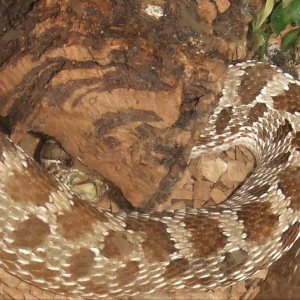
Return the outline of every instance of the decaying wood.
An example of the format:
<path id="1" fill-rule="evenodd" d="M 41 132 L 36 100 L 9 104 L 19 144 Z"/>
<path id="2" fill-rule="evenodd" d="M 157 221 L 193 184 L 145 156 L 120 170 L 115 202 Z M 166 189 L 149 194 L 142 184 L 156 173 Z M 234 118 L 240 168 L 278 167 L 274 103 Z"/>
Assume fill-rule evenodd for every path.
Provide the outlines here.
<path id="1" fill-rule="evenodd" d="M 8 127 L 14 141 L 19 141 L 26 132 L 32 131 L 50 135 L 60 141 L 68 152 L 81 160 L 121 189 L 124 195 L 133 205 L 149 209 L 169 195 L 173 186 L 180 178 L 185 168 L 190 147 L 197 140 L 204 111 L 201 111 L 201 98 L 210 95 L 213 99 L 220 92 L 225 66 L 224 60 L 240 59 L 245 58 L 247 24 L 259 6 L 255 1 L 249 1 L 247 6 L 221 1 L 214 4 L 207 1 L 94 1 L 5 1 L 1 8 L 0 93 L 1 100 L 0 111 L 3 121 Z M 158 10 L 158 14 L 153 13 L 154 8 Z"/>

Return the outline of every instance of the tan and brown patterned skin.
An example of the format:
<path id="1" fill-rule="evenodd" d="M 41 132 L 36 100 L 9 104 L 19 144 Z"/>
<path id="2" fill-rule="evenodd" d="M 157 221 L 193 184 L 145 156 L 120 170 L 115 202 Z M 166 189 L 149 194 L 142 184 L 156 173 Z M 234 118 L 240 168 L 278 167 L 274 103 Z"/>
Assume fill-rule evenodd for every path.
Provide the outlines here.
<path id="1" fill-rule="evenodd" d="M 191 149 L 191 159 L 206 152 L 226 150 L 234 145 L 243 145 L 254 153 L 257 163 L 256 169 L 243 185 L 224 204 L 206 209 L 198 209 L 150 214 L 124 213 L 113 214 L 105 211 L 100 211 L 73 195 L 60 183 L 46 174 L 44 170 L 25 155 L 21 150 L 1 134 L 0 141 L 0 216 L 1 236 L 0 259 L 1 267 L 25 281 L 54 292 L 77 297 L 98 299 L 109 297 L 129 296 L 160 291 L 197 290 L 208 290 L 244 279 L 259 270 L 268 266 L 289 249 L 299 236 L 300 220 L 300 144 L 299 140 L 300 124 L 300 83 L 276 68 L 263 63 L 247 62 L 229 68 L 228 75 L 220 101 L 200 139 L 207 142 Z"/>

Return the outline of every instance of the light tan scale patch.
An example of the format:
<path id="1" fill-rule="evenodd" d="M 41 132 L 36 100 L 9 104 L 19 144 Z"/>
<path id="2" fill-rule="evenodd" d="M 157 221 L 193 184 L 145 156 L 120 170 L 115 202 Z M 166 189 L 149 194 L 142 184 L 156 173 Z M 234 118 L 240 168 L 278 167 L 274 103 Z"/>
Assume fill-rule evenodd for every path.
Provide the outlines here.
<path id="1" fill-rule="evenodd" d="M 272 235 L 275 228 L 279 221 L 279 216 L 272 213 L 271 208 L 271 203 L 267 202 L 256 202 L 252 203 L 242 204 L 240 211 L 238 211 L 238 219 L 243 221 L 244 227 L 244 231 L 247 235 L 246 240 L 258 243 L 259 244 L 264 242 L 266 238 L 270 238 Z"/>
<path id="2" fill-rule="evenodd" d="M 6 264 L 9 270 L 13 271 L 17 269 L 16 266 L 17 260 L 18 258 L 16 254 L 8 253 L 1 249 L 0 252 L 0 260 Z"/>
<path id="3" fill-rule="evenodd" d="M 221 110 L 221 111 L 218 115 L 215 125 L 216 129 L 216 133 L 219 134 L 223 133 L 225 128 L 228 126 L 229 122 L 232 118 L 233 114 L 233 108 L 231 107 L 226 107 Z"/>
<path id="4" fill-rule="evenodd" d="M 56 192 L 58 189 L 58 183 L 40 168 L 36 164 L 34 166 L 32 162 L 28 162 L 28 167 L 22 171 L 14 170 L 13 176 L 9 176 L 4 189 L 5 192 L 10 195 L 13 200 L 20 203 L 25 204 L 33 203 L 37 205 L 43 205 L 49 200 L 49 196 L 51 192 Z"/>
<path id="5" fill-rule="evenodd" d="M 4 164 L 5 158 L 3 155 L 4 150 L 2 145 L 1 144 L 0 142 L 0 161 L 2 164 L 3 162 Z M 1 138 L 0 141 L 2 141 Z"/>
<path id="6" fill-rule="evenodd" d="M 117 271 L 117 282 L 122 286 L 126 285 L 132 282 L 136 279 L 139 272 L 139 263 L 136 261 L 128 261 L 125 266 Z"/>
<path id="7" fill-rule="evenodd" d="M 144 251 L 144 255 L 148 262 L 155 262 L 164 261 L 168 259 L 170 255 L 176 251 L 176 249 L 174 246 L 174 242 L 170 240 L 170 235 L 167 231 L 167 226 L 163 223 L 158 221 L 147 219 L 140 218 L 140 219 L 128 216 L 125 221 L 127 230 L 131 230 L 135 232 L 144 233 L 144 239 L 142 243 L 142 247 Z"/>
<path id="8" fill-rule="evenodd" d="M 223 235 L 222 230 L 219 226 L 219 222 L 206 216 L 196 215 L 188 215 L 182 220 L 185 224 L 185 228 L 190 231 L 192 235 L 190 239 L 193 245 L 193 251 L 195 257 L 199 257 L 201 258 L 215 253 L 226 245 L 227 239 L 225 235 Z"/>
<path id="9" fill-rule="evenodd" d="M 282 249 L 284 250 L 294 242 L 298 235 L 300 230 L 300 223 L 299 221 L 294 224 L 289 226 L 289 228 L 285 231 L 283 233 L 281 237 Z"/>
<path id="10" fill-rule="evenodd" d="M 46 280 L 47 281 L 51 280 L 53 281 L 55 277 L 60 275 L 60 272 L 55 270 L 52 270 L 47 268 L 45 263 L 37 262 L 31 262 L 31 263 L 24 265 L 23 264 L 23 269 L 30 272 L 35 278 L 42 278 Z"/>
<path id="11" fill-rule="evenodd" d="M 290 198 L 291 204 L 290 202 L 290 206 L 293 210 L 300 211 L 300 184 L 299 186 L 300 178 L 300 167 L 293 167 L 291 166 L 281 171 L 278 176 L 279 180 L 278 186 L 286 197 Z"/>
<path id="12" fill-rule="evenodd" d="M 15 230 L 12 234 L 12 237 L 14 241 L 12 245 L 17 248 L 30 248 L 32 249 L 41 245 L 42 245 L 50 233 L 50 229 L 48 224 L 44 222 L 35 216 L 31 215 L 28 219 L 24 221 L 19 223 Z"/>
<path id="13" fill-rule="evenodd" d="M 74 291 L 74 286 L 76 286 L 76 283 L 70 285 L 66 285 L 64 284 L 60 285 L 59 290 L 57 290 L 54 292 L 64 295 L 72 294 Z M 46 300 L 48 300 L 47 298 Z"/>
<path id="14" fill-rule="evenodd" d="M 276 72 L 272 67 L 264 64 L 258 64 L 255 66 L 250 66 L 245 68 L 244 70 L 246 73 L 242 76 L 240 85 L 237 92 L 240 98 L 241 104 L 248 104 L 252 102 L 258 96 L 265 85 L 272 79 Z"/>
<path id="15" fill-rule="evenodd" d="M 85 281 L 80 284 L 84 287 L 85 287 L 85 291 L 89 293 L 92 292 L 96 294 L 102 295 L 109 294 L 109 288 L 107 284 L 105 282 L 106 278 L 102 277 L 99 277 L 91 279 L 89 281 Z"/>
<path id="16" fill-rule="evenodd" d="M 273 105 L 275 109 L 283 111 L 286 111 L 293 114 L 296 112 L 300 112 L 299 102 L 300 92 L 300 86 L 294 83 L 289 83 L 288 88 L 290 89 L 284 91 L 280 94 L 274 97 L 273 98 Z"/>
<path id="17" fill-rule="evenodd" d="M 104 256 L 110 259 L 124 259 L 130 255 L 137 247 L 128 240 L 128 237 L 129 233 L 127 232 L 120 232 L 110 231 L 108 235 L 106 237 L 105 235 L 104 243 L 104 247 L 102 251 L 101 251 Z"/>
<path id="18" fill-rule="evenodd" d="M 14 152 L 16 148 L 4 135 L 4 134 L 1 133 L 0 138 L 0 161 L 3 162 L 5 161 L 5 156 L 2 154 L 5 152 Z"/>
<path id="19" fill-rule="evenodd" d="M 85 248 L 81 248 L 76 252 L 69 258 L 68 262 L 70 266 L 66 268 L 66 273 L 71 274 L 70 280 L 76 280 L 89 274 L 90 270 L 93 268 L 95 255 L 94 252 L 89 249 Z"/>
<path id="20" fill-rule="evenodd" d="M 104 213 L 99 211 L 93 207 L 88 203 L 78 198 L 73 198 L 74 205 L 70 209 L 70 210 L 61 215 L 57 217 L 58 232 L 67 240 L 74 241 L 78 241 L 84 238 L 88 234 L 93 232 L 95 223 L 98 222 L 104 222 L 108 220 Z"/>

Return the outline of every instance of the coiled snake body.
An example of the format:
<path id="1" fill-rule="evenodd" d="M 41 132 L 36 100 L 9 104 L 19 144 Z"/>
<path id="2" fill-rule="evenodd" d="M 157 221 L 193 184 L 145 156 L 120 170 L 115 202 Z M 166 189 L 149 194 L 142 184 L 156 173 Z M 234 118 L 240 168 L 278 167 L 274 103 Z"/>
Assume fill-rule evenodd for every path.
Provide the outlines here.
<path id="1" fill-rule="evenodd" d="M 223 204 L 206 209 L 195 209 L 148 214 L 128 213 L 112 213 L 98 210 L 75 196 L 65 187 L 50 176 L 2 134 L 0 138 L 0 221 L 1 231 L 0 264 L 4 269 L 26 281 L 53 292 L 87 298 L 116 297 L 127 295 L 131 296 L 159 291 L 196 290 L 209 290 L 241 280 L 270 265 L 292 246 L 299 236 L 300 226 L 300 99 L 300 82 L 276 68 L 262 63 L 249 62 L 230 67 L 219 105 L 211 116 L 207 127 L 201 134 L 199 145 L 192 148 L 190 157 L 194 158 L 206 152 L 225 150 L 235 145 L 242 145 L 248 148 L 256 158 L 257 168 L 240 188 Z"/>

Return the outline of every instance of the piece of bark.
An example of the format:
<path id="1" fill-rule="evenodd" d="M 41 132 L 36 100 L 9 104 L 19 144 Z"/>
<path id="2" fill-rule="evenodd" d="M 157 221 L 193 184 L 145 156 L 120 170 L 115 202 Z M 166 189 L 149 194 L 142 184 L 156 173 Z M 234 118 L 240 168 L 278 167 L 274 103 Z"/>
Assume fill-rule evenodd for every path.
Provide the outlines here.
<path id="1" fill-rule="evenodd" d="M 232 161 L 228 162 L 228 175 L 231 180 L 234 181 L 242 182 L 246 177 L 248 173 L 245 167 L 245 166 L 244 162 L 237 160 L 236 161 Z"/>
<path id="2" fill-rule="evenodd" d="M 215 188 L 211 191 L 210 196 L 215 203 L 217 203 L 217 204 L 222 202 L 226 200 L 227 196 L 220 188 Z"/>
<path id="3" fill-rule="evenodd" d="M 216 155 L 203 155 L 201 158 L 201 163 L 202 173 L 205 178 L 210 181 L 216 183 L 224 172 L 225 172 L 227 168 L 227 164 L 221 159 L 220 158 L 216 158 Z"/>
<path id="4" fill-rule="evenodd" d="M 133 205 L 149 209 L 166 198 L 185 169 L 191 145 L 197 141 L 201 120 L 205 110 L 195 113 L 198 99 L 211 94 L 213 100 L 221 90 L 225 69 L 224 58 L 231 59 L 231 46 L 245 45 L 247 24 L 260 4 L 249 1 L 250 7 L 237 8 L 233 3 L 225 10 L 219 10 L 215 4 L 206 2 L 173 1 L 170 7 L 167 0 L 154 3 L 147 1 L 129 1 L 115 3 L 107 0 L 99 1 L 72 1 L 60 2 L 39 0 L 25 4 L 21 1 L 10 1 L 14 7 L 7 5 L 0 11 L 2 30 L 0 36 L 0 76 L 0 115 L 8 120 L 12 139 L 18 142 L 27 131 L 41 132 L 55 137 L 70 154 L 81 159 L 85 164 L 99 173 L 120 188 L 124 195 Z M 197 9 L 199 5 L 203 8 L 208 7 L 217 13 L 214 18 L 200 23 L 201 14 Z M 232 36 L 211 33 L 220 28 L 221 24 L 234 29 Z M 162 14 L 153 15 L 149 6 L 156 4 Z M 191 33 L 185 34 L 187 27 Z"/>

